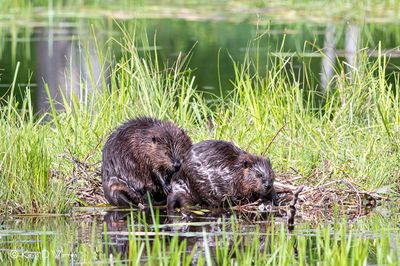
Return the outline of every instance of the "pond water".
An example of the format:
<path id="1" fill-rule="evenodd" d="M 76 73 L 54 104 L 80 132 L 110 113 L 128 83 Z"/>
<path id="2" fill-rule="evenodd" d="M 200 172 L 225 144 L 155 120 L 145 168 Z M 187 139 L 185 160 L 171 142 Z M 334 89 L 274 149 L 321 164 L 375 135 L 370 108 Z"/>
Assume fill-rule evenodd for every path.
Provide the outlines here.
<path id="1" fill-rule="evenodd" d="M 135 33 L 142 39 L 146 35 L 149 43 L 145 49 L 156 50 L 161 64 L 171 66 L 177 59 L 179 54 L 190 56 L 188 65 L 191 75 L 195 77 L 195 84 L 199 90 L 218 94 L 229 91 L 233 88 L 234 74 L 233 62 L 242 62 L 247 53 L 252 58 L 260 58 L 259 72 L 265 71 L 265 65 L 276 56 L 285 56 L 289 58 L 297 80 L 302 88 L 314 91 L 323 90 L 335 74 L 356 69 L 360 58 L 360 51 L 366 52 L 372 62 L 380 54 L 385 54 L 389 60 L 386 76 L 395 85 L 393 73 L 397 73 L 400 62 L 398 24 L 394 23 L 378 24 L 359 24 L 348 22 L 336 22 L 321 24 L 301 21 L 294 23 L 284 23 L 272 21 L 265 25 L 243 22 L 232 22 L 221 20 L 192 21 L 170 18 L 125 20 L 117 22 L 99 18 L 99 19 L 82 19 L 78 22 L 60 21 L 52 26 L 27 26 L 14 31 L 4 27 L 0 32 L 1 36 L 0 63 L 0 97 L 8 94 L 15 78 L 17 97 L 22 98 L 29 86 L 36 111 L 46 110 L 47 95 L 44 91 L 44 83 L 48 84 L 52 97 L 59 101 L 58 89 L 78 90 L 80 80 L 89 80 L 90 72 L 87 65 L 89 60 L 96 81 L 101 75 L 101 59 L 98 55 L 98 49 L 112 53 L 114 62 L 106 62 L 107 66 L 116 63 L 121 56 L 121 48 L 112 41 L 107 42 L 111 37 L 118 39 L 122 34 L 119 27 L 123 27 L 131 34 Z M 100 47 L 96 49 L 94 35 Z M 143 42 L 138 41 L 139 50 Z"/>
<path id="2" fill-rule="evenodd" d="M 246 246 L 255 243 L 256 252 L 264 253 L 273 258 L 276 246 L 295 238 L 294 242 L 286 247 L 289 255 L 295 256 L 294 261 L 299 259 L 311 264 L 324 261 L 320 256 L 321 239 L 325 249 L 328 240 L 328 246 L 332 246 L 335 241 L 352 248 L 359 241 L 372 243 L 383 237 L 388 237 L 389 243 L 388 252 L 400 253 L 399 217 L 398 210 L 388 209 L 381 205 L 366 216 L 361 216 L 351 220 L 337 220 L 334 224 L 326 220 L 310 222 L 298 217 L 293 232 L 285 233 L 287 223 L 284 217 L 267 213 L 254 215 L 246 214 L 201 215 L 175 216 L 166 214 L 165 210 L 156 208 L 153 214 L 149 211 L 127 211 L 103 208 L 76 208 L 69 215 L 57 216 L 16 216 L 0 225 L 0 261 L 19 261 L 32 262 L 50 258 L 59 262 L 76 264 L 87 263 L 102 263 L 112 260 L 118 260 L 135 262 L 135 249 L 143 248 L 140 258 L 140 264 L 146 262 L 150 264 L 162 262 L 164 256 L 172 257 L 180 250 L 175 247 L 184 243 L 183 253 L 192 255 L 192 264 L 208 255 L 214 262 L 220 259 L 218 253 L 225 249 L 232 253 L 236 250 L 246 250 Z M 146 244 L 166 246 L 158 255 L 154 255 Z M 367 262 L 368 265 L 378 264 L 374 248 L 370 248 L 370 257 Z M 308 244 L 307 254 L 302 254 L 302 239 Z"/>

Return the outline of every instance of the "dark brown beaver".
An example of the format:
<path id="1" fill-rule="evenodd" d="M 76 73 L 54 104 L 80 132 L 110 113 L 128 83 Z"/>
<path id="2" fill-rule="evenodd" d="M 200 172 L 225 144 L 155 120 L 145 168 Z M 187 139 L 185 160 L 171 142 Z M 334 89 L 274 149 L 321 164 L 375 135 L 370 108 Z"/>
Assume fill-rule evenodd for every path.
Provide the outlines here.
<path id="1" fill-rule="evenodd" d="M 124 206 L 135 205 L 147 202 L 147 191 L 155 203 L 161 203 L 166 200 L 167 196 L 170 191 L 170 181 L 173 173 L 178 171 L 192 144 L 190 139 L 183 129 L 179 128 L 173 122 L 161 121 L 153 118 L 143 117 L 128 121 L 111 134 L 106 143 L 103 150 L 102 179 L 103 188 L 106 199 L 112 204 L 118 206 Z"/>
<path id="2" fill-rule="evenodd" d="M 188 206 L 197 204 L 214 207 L 222 206 L 225 201 L 230 200 L 233 204 L 251 202 L 261 199 L 265 201 L 274 201 L 276 194 L 273 185 L 275 175 L 272 169 L 270 161 L 264 157 L 252 155 L 240 149 L 230 142 L 214 140 L 209 140 L 194 144 L 187 158 L 178 172 L 173 176 L 172 183 L 172 191 L 168 197 L 168 209 L 171 210 L 175 208 Z"/>

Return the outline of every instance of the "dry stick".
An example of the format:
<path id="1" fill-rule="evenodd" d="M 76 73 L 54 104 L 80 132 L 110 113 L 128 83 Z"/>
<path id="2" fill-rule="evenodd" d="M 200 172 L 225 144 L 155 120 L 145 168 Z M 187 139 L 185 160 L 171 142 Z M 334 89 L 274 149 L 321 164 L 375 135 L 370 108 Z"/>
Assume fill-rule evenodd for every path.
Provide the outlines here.
<path id="1" fill-rule="evenodd" d="M 258 206 L 260 204 L 260 200 L 257 200 L 257 201 L 250 203 L 242 205 L 233 206 L 232 208 L 233 210 L 244 211 L 242 210 L 248 208 L 246 207 Z"/>
<path id="2" fill-rule="evenodd" d="M 264 157 L 265 155 L 269 149 L 272 144 L 275 140 L 280 132 L 286 127 L 287 123 L 285 122 L 283 126 L 277 131 L 273 138 L 268 145 L 262 154 Z"/>
<path id="3" fill-rule="evenodd" d="M 101 161 L 91 164 L 88 164 L 87 161 L 93 157 L 96 151 L 100 145 L 104 141 L 105 137 L 104 136 L 98 140 L 98 142 L 94 148 L 92 150 L 86 157 L 84 160 L 84 162 L 86 165 L 93 166 L 100 163 Z"/>
<path id="4" fill-rule="evenodd" d="M 95 152 L 98 148 L 102 142 L 102 138 L 87 156 L 82 161 L 75 157 L 72 152 L 68 147 L 63 155 L 63 157 L 69 160 L 74 165 L 73 176 L 70 180 L 66 182 L 68 188 L 73 188 L 69 186 L 75 181 L 79 179 L 79 178 L 84 178 L 87 182 L 93 183 L 95 177 L 100 176 L 101 172 L 99 168 L 95 166 L 101 162 L 98 162 L 91 164 L 87 162 L 93 157 Z M 100 198 L 96 195 L 94 187 L 88 189 L 79 189 L 78 192 L 80 194 L 79 198 L 85 198 L 85 200 L 95 200 Z M 81 173 L 80 177 L 77 171 Z"/>
<path id="5" fill-rule="evenodd" d="M 293 190 L 297 188 L 298 187 L 290 184 L 285 184 L 281 182 L 277 181 L 276 182 L 275 180 L 274 185 L 277 188 L 288 189 Z"/>
<path id="6" fill-rule="evenodd" d="M 359 202 L 358 205 L 358 210 L 360 214 L 362 210 L 362 201 L 359 191 L 351 182 L 346 179 L 343 179 L 342 182 L 349 186 L 349 187 L 355 191 Z"/>
<path id="7" fill-rule="evenodd" d="M 289 206 L 288 223 L 288 231 L 291 232 L 293 231 L 294 227 L 294 218 L 296 213 L 296 209 L 295 206 L 298 200 L 298 197 L 301 191 L 303 190 L 304 186 L 301 186 L 293 192 L 293 199 L 290 205 Z"/>
<path id="8" fill-rule="evenodd" d="M 331 181 L 317 187 L 311 187 L 307 190 L 302 193 L 305 194 L 313 191 L 318 190 L 321 188 L 323 188 L 336 183 L 340 183 L 342 181 L 338 180 L 340 181 L 334 180 L 336 181 Z"/>
<path id="9" fill-rule="evenodd" d="M 101 161 L 90 164 L 87 161 L 92 157 L 93 157 L 96 150 L 102 141 L 102 140 L 97 143 L 97 144 L 91 152 L 85 157 L 83 161 L 81 161 L 73 155 L 72 151 L 68 148 L 67 149 L 67 153 L 64 153 L 64 157 L 71 161 L 70 162 L 74 163 L 76 168 L 86 175 L 86 177 L 90 177 L 87 172 L 88 172 L 88 169 L 92 167 L 101 163 Z M 97 169 L 95 169 L 93 177 L 94 176 L 98 176 L 100 175 L 100 171 L 97 167 Z"/>
<path id="10" fill-rule="evenodd" d="M 296 169 L 293 167 L 288 167 L 292 170 L 297 174 L 300 174 L 300 172 Z"/>
<path id="11" fill-rule="evenodd" d="M 287 183 L 290 183 L 299 179 L 302 179 L 304 177 L 302 176 L 296 176 L 298 177 L 294 177 L 285 181 L 289 182 Z"/>
<path id="12" fill-rule="evenodd" d="M 324 176 L 316 185 L 316 187 L 318 187 L 326 180 L 326 176 Z"/>

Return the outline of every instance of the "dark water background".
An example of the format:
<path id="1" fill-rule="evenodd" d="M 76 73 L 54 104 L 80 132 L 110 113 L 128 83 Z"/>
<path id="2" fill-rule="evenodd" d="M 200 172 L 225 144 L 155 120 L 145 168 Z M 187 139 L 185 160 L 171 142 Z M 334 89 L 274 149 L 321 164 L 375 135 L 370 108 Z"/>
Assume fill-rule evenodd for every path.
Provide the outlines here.
<path id="1" fill-rule="evenodd" d="M 234 72 L 232 62 L 242 62 L 247 52 L 253 58 L 260 57 L 261 73 L 268 61 L 275 56 L 284 56 L 291 57 L 294 71 L 301 87 L 310 90 L 323 90 L 333 75 L 342 69 L 349 70 L 349 65 L 357 67 L 357 52 L 366 51 L 370 61 L 376 60 L 379 47 L 389 60 L 387 74 L 389 81 L 396 85 L 392 74 L 398 72 L 400 35 L 398 24 L 357 24 L 349 22 L 337 22 L 326 24 L 320 24 L 307 22 L 287 23 L 271 22 L 266 25 L 258 25 L 244 22 L 238 23 L 223 21 L 189 21 L 181 19 L 141 19 L 119 22 L 121 27 L 125 27 L 130 34 L 136 33 L 137 39 L 147 36 L 150 48 L 157 51 L 161 64 L 171 65 L 177 58 L 179 54 L 186 55 L 190 54 L 189 68 L 195 79 L 195 84 L 199 90 L 219 94 L 233 89 Z M 95 75 L 100 75 L 97 54 L 94 44 L 92 28 L 102 48 L 110 37 L 117 39 L 121 36 L 121 31 L 114 21 L 97 20 L 83 20 L 77 25 L 65 22 L 59 23 L 53 27 L 32 27 L 17 34 L 17 38 L 13 37 L 12 32 L 3 31 L 0 53 L 0 97 L 7 95 L 12 84 L 18 61 L 19 67 L 16 80 L 17 98 L 21 99 L 29 86 L 35 108 L 39 111 L 45 108 L 46 96 L 43 85 L 45 81 L 54 96 L 59 87 L 68 87 L 77 91 L 79 87 L 79 79 L 88 75 L 85 48 L 89 50 L 89 58 L 94 69 Z M 121 56 L 120 46 L 110 44 L 109 47 L 116 63 Z M 302 77 L 305 70 L 311 78 L 305 82 Z"/>

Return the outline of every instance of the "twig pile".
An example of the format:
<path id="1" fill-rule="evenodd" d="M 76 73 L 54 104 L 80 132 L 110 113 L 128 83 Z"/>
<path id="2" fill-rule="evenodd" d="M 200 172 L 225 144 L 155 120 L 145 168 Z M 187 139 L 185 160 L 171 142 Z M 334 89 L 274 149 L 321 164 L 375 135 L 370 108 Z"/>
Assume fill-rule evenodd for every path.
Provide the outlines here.
<path id="1" fill-rule="evenodd" d="M 239 206 L 232 208 L 236 211 L 244 213 L 248 212 L 271 211 L 282 214 L 283 213 L 287 215 L 288 219 L 294 219 L 294 214 L 299 217 L 305 220 L 314 220 L 318 218 L 323 218 L 332 219 L 335 213 L 343 215 L 347 215 L 351 219 L 367 214 L 370 210 L 376 206 L 377 201 L 383 198 L 370 192 L 359 189 L 358 186 L 347 179 L 327 182 L 314 187 L 310 186 L 297 187 L 293 183 L 296 179 L 300 179 L 300 176 L 289 179 L 287 174 L 280 174 L 275 184 L 278 197 L 277 202 L 279 206 L 262 206 L 257 202 L 250 204 Z M 67 186 L 69 193 L 77 195 L 77 206 L 97 206 L 107 204 L 102 190 L 100 174 L 100 163 L 89 164 L 90 154 L 82 162 L 70 155 L 66 154 L 65 156 L 70 162 L 74 164 L 73 177 L 68 181 Z"/>
<path id="2" fill-rule="evenodd" d="M 67 153 L 63 155 L 67 159 L 74 165 L 73 170 L 72 177 L 67 183 L 67 189 L 70 195 L 76 195 L 77 199 L 77 206 L 94 206 L 103 204 L 107 204 L 102 188 L 101 177 L 100 162 L 94 163 L 89 163 L 89 159 L 91 158 L 91 155 L 87 156 L 83 161 L 81 161 L 71 155 L 71 153 Z"/>
<path id="3" fill-rule="evenodd" d="M 381 197 L 370 192 L 359 189 L 357 185 L 346 179 L 342 179 L 340 180 L 332 181 L 313 187 L 304 185 L 302 190 L 298 195 L 298 206 L 297 215 L 306 220 L 314 220 L 318 218 L 323 218 L 332 219 L 335 214 L 346 215 L 351 219 L 365 215 L 371 211 L 376 205 L 378 200 L 382 199 Z M 286 182 L 276 182 L 276 187 L 278 195 L 278 205 L 283 206 L 293 199 L 293 192 L 298 188 L 288 181 Z"/>

